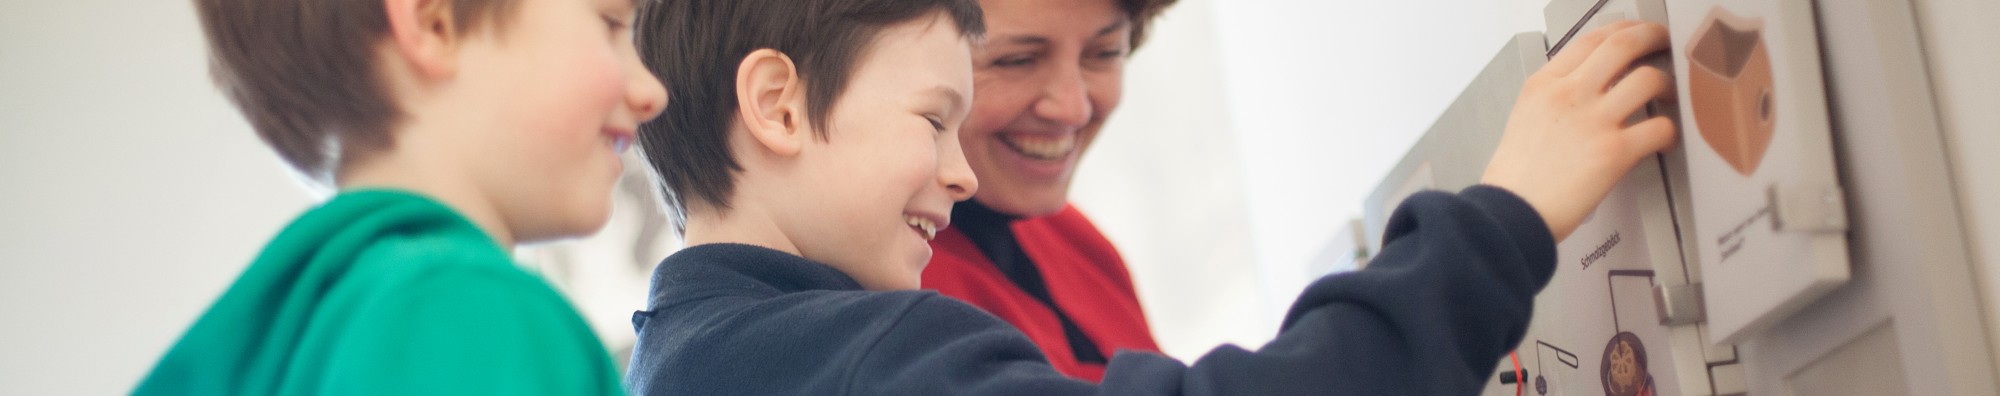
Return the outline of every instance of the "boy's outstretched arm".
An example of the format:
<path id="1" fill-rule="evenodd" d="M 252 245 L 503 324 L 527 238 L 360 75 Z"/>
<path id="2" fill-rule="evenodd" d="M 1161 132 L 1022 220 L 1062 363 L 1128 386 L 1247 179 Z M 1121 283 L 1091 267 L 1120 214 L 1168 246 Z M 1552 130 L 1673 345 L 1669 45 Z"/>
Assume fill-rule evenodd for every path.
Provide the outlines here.
<path id="1" fill-rule="evenodd" d="M 1391 218 L 1383 250 L 1365 270 L 1329 276 L 1310 285 L 1289 312 L 1279 336 L 1256 352 L 1225 345 L 1188 364 L 1152 353 L 1119 353 L 1110 361 L 1102 383 L 1095 386 L 1062 377 L 1048 365 L 1030 341 L 1006 325 L 968 305 L 936 295 L 913 306 L 875 340 L 866 358 L 857 362 L 847 394 L 1073 395 L 1092 394 L 1168 395 L 1461 395 L 1477 393 L 1500 359 L 1524 335 L 1534 296 L 1555 270 L 1555 243 L 1534 209 L 1517 196 L 1492 186 L 1476 186 L 1456 194 L 1432 191 L 1412 195 Z"/>
<path id="2" fill-rule="evenodd" d="M 1252 388 L 1259 394 L 1454 395 L 1478 393 L 1498 361 L 1525 335 L 1535 293 L 1545 286 L 1555 269 L 1556 250 L 1553 237 L 1527 202 L 1501 189 L 1478 185 L 1455 194 L 1431 191 L 1412 195 L 1390 217 L 1383 248 L 1365 270 L 1329 276 L 1310 285 L 1292 307 L 1277 338 L 1255 352 L 1225 346 L 1209 353 L 1190 366 L 1185 378 L 1186 394 L 1234 394 Z"/>
<path id="3" fill-rule="evenodd" d="M 975 332 L 966 337 L 937 337 L 942 333 L 960 333 L 934 320 L 906 320 L 883 339 L 912 341 L 870 357 L 905 362 L 861 365 L 888 370 L 862 370 L 856 379 L 865 392 L 918 393 L 947 390 L 957 394 L 1016 394 L 1028 391 L 1044 394 L 1474 394 L 1482 388 L 1500 357 L 1519 343 L 1529 320 L 1533 297 L 1555 272 L 1556 241 L 1567 235 L 1637 161 L 1672 144 L 1673 125 L 1663 117 L 1625 126 L 1625 118 L 1672 87 L 1664 73 L 1646 66 L 1627 73 L 1634 60 L 1667 47 L 1666 29 L 1657 24 L 1620 22 L 1585 35 L 1536 74 L 1525 87 L 1482 185 L 1456 193 L 1424 192 L 1407 199 L 1390 219 L 1382 250 L 1366 270 L 1330 276 L 1311 284 L 1291 309 L 1279 336 L 1256 352 L 1224 345 L 1187 366 L 1167 357 L 1124 352 L 1113 359 L 1099 388 L 1058 380 L 1010 336 Z M 955 304 L 922 304 L 910 314 L 946 316 Z"/>

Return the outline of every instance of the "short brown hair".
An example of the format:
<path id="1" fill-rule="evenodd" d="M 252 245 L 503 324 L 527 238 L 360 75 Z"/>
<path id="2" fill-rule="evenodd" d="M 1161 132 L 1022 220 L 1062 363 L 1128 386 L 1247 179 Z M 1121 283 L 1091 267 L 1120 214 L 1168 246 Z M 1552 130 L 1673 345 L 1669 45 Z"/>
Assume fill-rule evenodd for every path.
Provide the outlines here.
<path id="1" fill-rule="evenodd" d="M 329 180 L 340 164 L 391 145 L 389 129 L 403 115 L 376 67 L 376 46 L 389 31 L 385 7 L 380 0 L 195 0 L 210 52 L 210 72 L 217 85 L 245 115 L 256 134 L 293 168 L 316 180 Z M 451 2 L 451 15 L 460 34 L 491 20 L 497 24 L 517 0 L 444 0 Z"/>
<path id="2" fill-rule="evenodd" d="M 1149 23 L 1166 8 L 1176 3 L 1179 0 L 1117 0 L 1119 6 L 1127 14 L 1131 21 L 1130 47 L 1136 49 L 1145 41 Z"/>
<path id="3" fill-rule="evenodd" d="M 733 172 L 742 170 L 726 143 L 738 104 L 735 79 L 740 62 L 757 49 L 774 49 L 792 58 L 804 82 L 808 117 L 818 133 L 825 133 L 826 115 L 847 83 L 857 59 L 883 28 L 942 11 L 966 38 L 975 38 L 984 33 L 983 15 L 975 0 L 656 0 L 640 6 L 634 34 L 641 60 L 668 88 L 670 105 L 656 118 L 637 128 L 643 152 L 662 182 L 663 198 L 676 213 L 675 222 L 683 220 L 691 198 L 719 209 L 727 209 L 734 185 Z"/>

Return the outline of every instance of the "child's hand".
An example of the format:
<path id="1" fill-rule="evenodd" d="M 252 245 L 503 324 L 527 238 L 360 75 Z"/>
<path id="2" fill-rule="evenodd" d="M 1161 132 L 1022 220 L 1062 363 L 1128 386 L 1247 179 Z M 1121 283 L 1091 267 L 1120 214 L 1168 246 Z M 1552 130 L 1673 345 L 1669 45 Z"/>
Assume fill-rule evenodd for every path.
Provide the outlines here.
<path id="1" fill-rule="evenodd" d="M 1509 120 L 1506 131 L 1483 176 L 1482 183 L 1506 189 L 1523 198 L 1539 212 L 1558 241 L 1565 239 L 1608 193 L 1615 183 L 1642 158 L 1668 148 L 1677 137 L 1673 123 L 1661 115 L 1627 126 L 1627 118 L 1673 88 L 1672 77 L 1652 66 L 1631 68 L 1637 58 L 1665 49 L 1669 42 L 1667 29 L 1659 24 L 1622 21 L 1592 31 L 1570 42 L 1567 47 L 1527 80 Z"/>

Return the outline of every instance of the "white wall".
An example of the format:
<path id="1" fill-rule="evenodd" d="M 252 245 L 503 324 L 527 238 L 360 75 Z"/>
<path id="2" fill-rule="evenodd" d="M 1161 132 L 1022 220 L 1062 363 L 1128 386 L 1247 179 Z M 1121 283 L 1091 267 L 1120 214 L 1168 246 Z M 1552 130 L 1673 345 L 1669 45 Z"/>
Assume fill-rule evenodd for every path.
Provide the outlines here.
<path id="1" fill-rule="evenodd" d="M 1304 265 L 1332 236 L 1335 225 L 1358 212 L 1361 198 L 1513 32 L 1541 29 L 1540 1 L 1462 0 L 1448 7 L 1434 3 L 1247 0 L 1185 0 L 1162 17 L 1153 39 L 1128 68 L 1126 101 L 1086 160 L 1074 197 L 1125 253 L 1162 345 L 1172 354 L 1189 359 L 1223 341 L 1256 346 L 1270 337 L 1284 308 L 1307 280 Z M 295 182 L 207 81 L 198 23 L 187 1 L 9 0 L 0 3 L 0 186 L 0 266 L 0 319 L 0 394 L 112 394 L 125 392 L 236 275 L 271 235 L 315 199 Z M 618 317 L 641 302 L 617 303 L 643 284 L 617 278 L 646 273 L 615 262 L 609 270 L 563 269 L 558 279 L 581 279 L 577 299 L 605 335 L 627 332 Z M 630 236 L 630 229 L 613 225 L 613 237 Z"/>
<path id="2" fill-rule="evenodd" d="M 1237 136 L 1233 134 L 1215 19 L 1208 0 L 1184 0 L 1158 19 L 1146 44 L 1127 65 L 1124 99 L 1084 158 L 1072 191 L 1072 199 L 1110 238 L 1125 257 L 1158 342 L 1167 353 L 1189 360 L 1225 341 L 1256 346 L 1274 334 L 1278 320 L 1259 308 L 1270 305 L 1255 290 L 1262 288 L 1255 275 Z"/>
<path id="3" fill-rule="evenodd" d="M 0 192 L 0 267 L 0 386 L 0 395 L 123 394 L 240 271 L 266 239 L 311 201 L 308 195 L 255 139 L 244 122 L 209 84 L 197 20 L 188 1 L 12 0 L 0 2 Z"/>

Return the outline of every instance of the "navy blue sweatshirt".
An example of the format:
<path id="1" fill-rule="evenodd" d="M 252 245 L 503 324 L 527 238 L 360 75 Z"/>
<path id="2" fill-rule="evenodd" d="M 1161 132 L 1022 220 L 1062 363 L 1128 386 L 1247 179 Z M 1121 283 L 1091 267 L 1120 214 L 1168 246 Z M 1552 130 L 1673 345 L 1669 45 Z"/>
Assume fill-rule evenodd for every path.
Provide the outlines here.
<path id="1" fill-rule="evenodd" d="M 1164 395 L 1254 394 L 1469 395 L 1479 391 L 1499 359 L 1519 342 L 1528 324 L 1533 295 L 1546 285 L 1554 269 L 1555 242 L 1538 214 L 1521 199 L 1501 189 L 1472 186 L 1457 194 L 1426 192 L 1410 196 L 1391 217 L 1382 250 L 1364 270 L 1327 276 L 1311 284 L 1289 310 L 1277 337 L 1256 352 L 1225 344 L 1188 365 L 1158 354 L 1126 352 L 1113 356 L 1101 385 L 1074 380 L 1055 372 L 1031 341 L 1006 323 L 966 303 L 928 291 L 868 291 L 832 267 L 778 251 L 746 245 L 715 244 L 689 247 L 664 260 L 654 275 L 648 309 L 633 316 L 638 338 L 626 381 L 631 393 L 645 395 L 1074 395 L 1097 394 Z"/>

